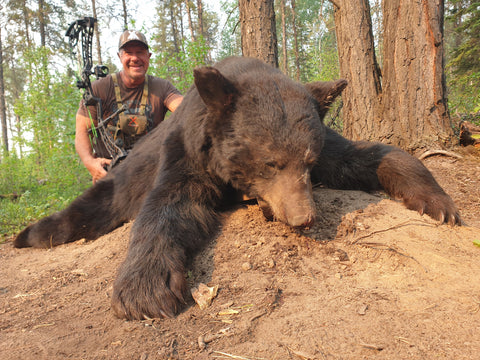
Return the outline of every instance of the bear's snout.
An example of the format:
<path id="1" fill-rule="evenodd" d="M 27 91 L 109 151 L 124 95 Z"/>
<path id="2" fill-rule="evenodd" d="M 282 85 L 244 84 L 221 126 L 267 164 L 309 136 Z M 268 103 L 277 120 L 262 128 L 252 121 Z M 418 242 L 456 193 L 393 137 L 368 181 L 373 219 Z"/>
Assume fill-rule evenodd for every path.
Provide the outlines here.
<path id="1" fill-rule="evenodd" d="M 287 172 L 277 175 L 273 181 L 267 187 L 261 198 L 268 204 L 272 218 L 283 222 L 293 227 L 308 227 L 314 224 L 316 216 L 316 211 L 312 191 L 311 182 L 309 177 L 304 181 L 298 181 L 299 177 Z M 265 209 L 265 204 L 261 204 L 262 210 L 266 213 Z"/>

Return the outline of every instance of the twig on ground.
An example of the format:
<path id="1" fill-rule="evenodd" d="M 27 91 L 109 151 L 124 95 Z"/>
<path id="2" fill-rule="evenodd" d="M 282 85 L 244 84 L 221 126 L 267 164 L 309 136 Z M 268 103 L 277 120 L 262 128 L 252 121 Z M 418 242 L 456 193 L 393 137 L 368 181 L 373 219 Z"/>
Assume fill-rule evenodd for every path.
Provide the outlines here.
<path id="1" fill-rule="evenodd" d="M 359 345 L 365 348 L 374 350 L 378 351 L 382 351 L 384 348 L 385 347 L 380 345 L 376 345 L 370 344 L 360 343 Z"/>
<path id="2" fill-rule="evenodd" d="M 453 152 L 442 150 L 428 150 L 418 157 L 419 160 L 422 160 L 426 158 L 427 157 L 435 155 L 443 155 L 453 157 L 458 159 L 462 159 L 463 157 L 460 155 Z"/>
<path id="3" fill-rule="evenodd" d="M 424 271 L 428 273 L 428 270 L 416 259 L 412 256 L 405 254 L 394 248 L 385 244 L 373 242 L 363 242 L 357 244 L 370 248 L 378 250 L 384 250 L 393 252 L 401 256 L 405 257 L 414 261 L 424 269 Z"/>
<path id="4" fill-rule="evenodd" d="M 217 356 L 213 355 L 213 357 L 218 358 L 227 358 L 241 360 L 266 360 L 263 358 L 248 358 L 236 355 L 234 355 L 218 351 L 213 351 L 214 354 L 218 354 L 222 356 Z"/>
<path id="5" fill-rule="evenodd" d="M 437 227 L 437 225 L 425 223 L 423 222 L 412 222 L 411 220 L 407 220 L 407 221 L 401 223 L 390 227 L 385 229 L 377 230 L 365 235 L 360 236 L 354 239 L 351 243 L 352 244 L 356 244 L 361 240 L 372 236 L 377 234 L 382 233 L 400 228 L 406 226 L 411 226 L 416 225 L 420 226 Z"/>

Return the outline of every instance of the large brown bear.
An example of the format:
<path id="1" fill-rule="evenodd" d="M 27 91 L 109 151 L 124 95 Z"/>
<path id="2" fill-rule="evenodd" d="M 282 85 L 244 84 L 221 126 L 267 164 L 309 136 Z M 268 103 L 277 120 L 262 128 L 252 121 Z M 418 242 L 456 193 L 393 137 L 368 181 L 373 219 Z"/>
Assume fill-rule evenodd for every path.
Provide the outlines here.
<path id="1" fill-rule="evenodd" d="M 291 80 L 279 71 L 257 60 L 245 58 L 229 58 L 212 67 L 204 67 L 194 71 L 195 83 L 188 92 L 182 104 L 173 115 L 136 146 L 126 160 L 74 201 L 68 208 L 43 219 L 23 230 L 14 241 L 16 247 L 50 247 L 83 238 L 95 239 L 136 217 L 126 258 L 119 270 L 113 291 L 112 308 L 119 318 L 136 319 L 174 316 L 185 302 L 187 291 L 184 271 L 187 259 L 206 241 L 212 238 L 220 227 L 217 211 L 229 201 L 234 189 L 257 199 L 267 214 L 294 227 L 311 226 L 315 219 L 315 209 L 312 194 L 312 182 L 343 189 L 384 190 L 393 197 L 402 199 L 407 207 L 429 215 L 442 222 L 460 224 L 460 218 L 455 205 L 420 161 L 394 147 L 363 142 L 351 142 L 324 126 L 322 120 L 330 104 L 346 85 L 346 81 L 302 85 Z"/>

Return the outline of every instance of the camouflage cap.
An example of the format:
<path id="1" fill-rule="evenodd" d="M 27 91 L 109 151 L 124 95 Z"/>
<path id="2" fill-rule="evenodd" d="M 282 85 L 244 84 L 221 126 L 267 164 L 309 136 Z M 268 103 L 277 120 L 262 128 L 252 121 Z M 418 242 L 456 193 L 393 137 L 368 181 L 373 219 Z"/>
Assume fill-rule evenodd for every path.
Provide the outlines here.
<path id="1" fill-rule="evenodd" d="M 127 30 L 120 36 L 118 49 L 120 50 L 123 47 L 128 43 L 135 41 L 140 43 L 144 45 L 148 50 L 148 44 L 146 38 L 141 32 L 134 30 Z"/>

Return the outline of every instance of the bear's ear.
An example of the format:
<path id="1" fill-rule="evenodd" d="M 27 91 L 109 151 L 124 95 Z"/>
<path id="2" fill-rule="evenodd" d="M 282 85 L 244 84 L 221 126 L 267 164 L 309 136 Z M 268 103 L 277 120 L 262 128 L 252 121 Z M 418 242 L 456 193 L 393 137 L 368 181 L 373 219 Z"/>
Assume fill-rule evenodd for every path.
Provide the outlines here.
<path id="1" fill-rule="evenodd" d="M 321 118 L 326 114 L 328 110 L 330 105 L 332 104 L 336 97 L 338 97 L 348 84 L 347 80 L 341 79 L 340 80 L 328 82 L 314 82 L 305 84 L 306 89 L 310 92 L 317 101 L 319 105 L 319 111 Z"/>
<path id="2" fill-rule="evenodd" d="M 231 105 L 234 100 L 234 96 L 237 92 L 236 87 L 216 69 L 212 67 L 202 67 L 194 70 L 194 81 L 197 89 L 203 101 L 209 110 L 218 111 L 222 111 Z"/>

